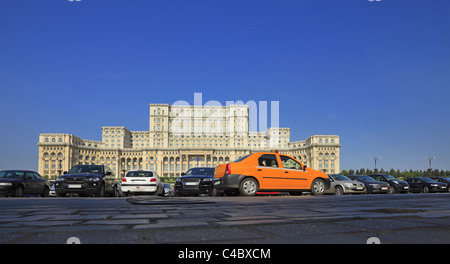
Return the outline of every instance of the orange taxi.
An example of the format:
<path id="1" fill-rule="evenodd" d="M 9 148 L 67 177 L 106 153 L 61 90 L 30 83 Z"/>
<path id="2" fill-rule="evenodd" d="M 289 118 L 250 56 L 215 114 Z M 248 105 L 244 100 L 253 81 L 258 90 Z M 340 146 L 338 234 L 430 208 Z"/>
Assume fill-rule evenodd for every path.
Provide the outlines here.
<path id="1" fill-rule="evenodd" d="M 278 192 L 280 191 L 293 193 L 310 192 L 316 195 L 322 195 L 325 190 L 329 188 L 330 182 L 327 174 L 307 167 L 292 157 L 287 155 L 275 152 L 258 152 L 242 157 L 235 161 L 230 163 L 218 165 L 215 169 L 214 187 L 218 190 L 228 193 L 234 193 L 238 192 L 244 196 L 253 196 L 260 192 Z"/>

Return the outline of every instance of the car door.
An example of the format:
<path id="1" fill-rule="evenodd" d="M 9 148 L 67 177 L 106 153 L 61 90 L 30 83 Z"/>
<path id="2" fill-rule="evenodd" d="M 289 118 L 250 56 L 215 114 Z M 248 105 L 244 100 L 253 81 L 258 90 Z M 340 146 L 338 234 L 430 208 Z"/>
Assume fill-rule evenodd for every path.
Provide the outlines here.
<path id="1" fill-rule="evenodd" d="M 37 194 L 42 194 L 44 192 L 44 188 L 46 183 L 46 180 L 41 178 L 41 177 L 38 173 L 34 172 L 33 173 L 34 177 L 35 185 L 36 190 L 35 190 Z"/>
<path id="2" fill-rule="evenodd" d="M 282 172 L 279 166 L 277 158 L 275 154 L 262 154 L 258 159 L 258 163 L 255 167 L 260 189 L 273 190 L 282 189 L 283 185 L 283 179 L 281 174 Z"/>
<path id="3" fill-rule="evenodd" d="M 298 162 L 292 158 L 284 155 L 280 155 L 280 158 L 282 166 L 283 177 L 284 179 L 283 184 L 283 188 L 288 189 L 309 189 L 308 183 L 309 173 L 303 170 L 303 166 Z"/>
<path id="4" fill-rule="evenodd" d="M 410 190 L 413 191 L 420 191 L 421 187 L 420 184 L 420 180 L 418 179 L 412 178 L 414 179 L 411 179 L 409 183 L 410 185 Z"/>
<path id="5" fill-rule="evenodd" d="M 34 178 L 34 176 L 32 172 L 25 172 L 23 177 L 24 181 L 24 194 L 35 194 L 37 193 L 36 182 Z"/>

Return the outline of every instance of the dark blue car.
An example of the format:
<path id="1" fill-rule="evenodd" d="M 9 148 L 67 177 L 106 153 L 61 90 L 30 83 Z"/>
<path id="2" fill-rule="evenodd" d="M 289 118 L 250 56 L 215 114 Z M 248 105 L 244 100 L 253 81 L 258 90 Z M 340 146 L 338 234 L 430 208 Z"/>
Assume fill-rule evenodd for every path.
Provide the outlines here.
<path id="1" fill-rule="evenodd" d="M 175 185 L 175 196 L 198 195 L 203 194 L 213 196 L 215 196 L 216 192 L 213 186 L 214 170 L 216 169 L 213 167 L 200 167 L 189 169 L 186 173 L 182 173 L 182 176 L 177 179 Z"/>

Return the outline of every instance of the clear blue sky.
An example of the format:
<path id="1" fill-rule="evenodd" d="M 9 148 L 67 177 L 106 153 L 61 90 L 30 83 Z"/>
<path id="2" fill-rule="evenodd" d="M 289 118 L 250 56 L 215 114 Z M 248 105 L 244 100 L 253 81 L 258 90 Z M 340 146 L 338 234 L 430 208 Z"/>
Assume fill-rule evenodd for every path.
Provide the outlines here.
<path id="1" fill-rule="evenodd" d="M 0 5 L 0 73 L 1 105 L 0 124 L 0 169 L 17 168 L 37 169 L 38 149 L 38 134 L 48 132 L 70 133 L 85 139 L 101 140 L 101 126 L 121 125 L 131 130 L 148 130 L 148 103 L 172 103 L 178 100 L 194 101 L 194 92 L 203 92 L 203 101 L 216 100 L 224 104 L 229 100 L 280 101 L 280 127 L 291 127 L 291 140 L 301 140 L 315 134 L 338 134 L 341 139 L 341 169 L 373 168 L 372 156 L 381 156 L 377 166 L 387 169 L 426 169 L 428 165 L 425 156 L 438 156 L 433 162 L 433 168 L 450 170 L 450 0 L 383 0 L 379 2 L 364 0 L 83 0 L 79 2 L 64 0 L 1 0 Z"/>

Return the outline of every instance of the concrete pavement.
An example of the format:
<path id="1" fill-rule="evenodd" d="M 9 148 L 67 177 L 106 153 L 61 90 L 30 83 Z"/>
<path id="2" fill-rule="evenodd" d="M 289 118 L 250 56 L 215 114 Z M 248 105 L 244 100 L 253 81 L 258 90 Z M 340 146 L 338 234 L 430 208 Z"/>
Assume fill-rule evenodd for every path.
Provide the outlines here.
<path id="1" fill-rule="evenodd" d="M 62 244 L 72 237 L 78 238 L 83 243 L 232 243 L 346 243 L 365 244 L 370 237 L 377 237 L 381 243 L 450 243 L 450 193 L 436 194 L 363 195 L 347 196 L 327 196 L 215 197 L 157 197 L 139 196 L 128 198 L 0 198 L 0 243 L 27 243 L 36 244 L 43 243 Z"/>

